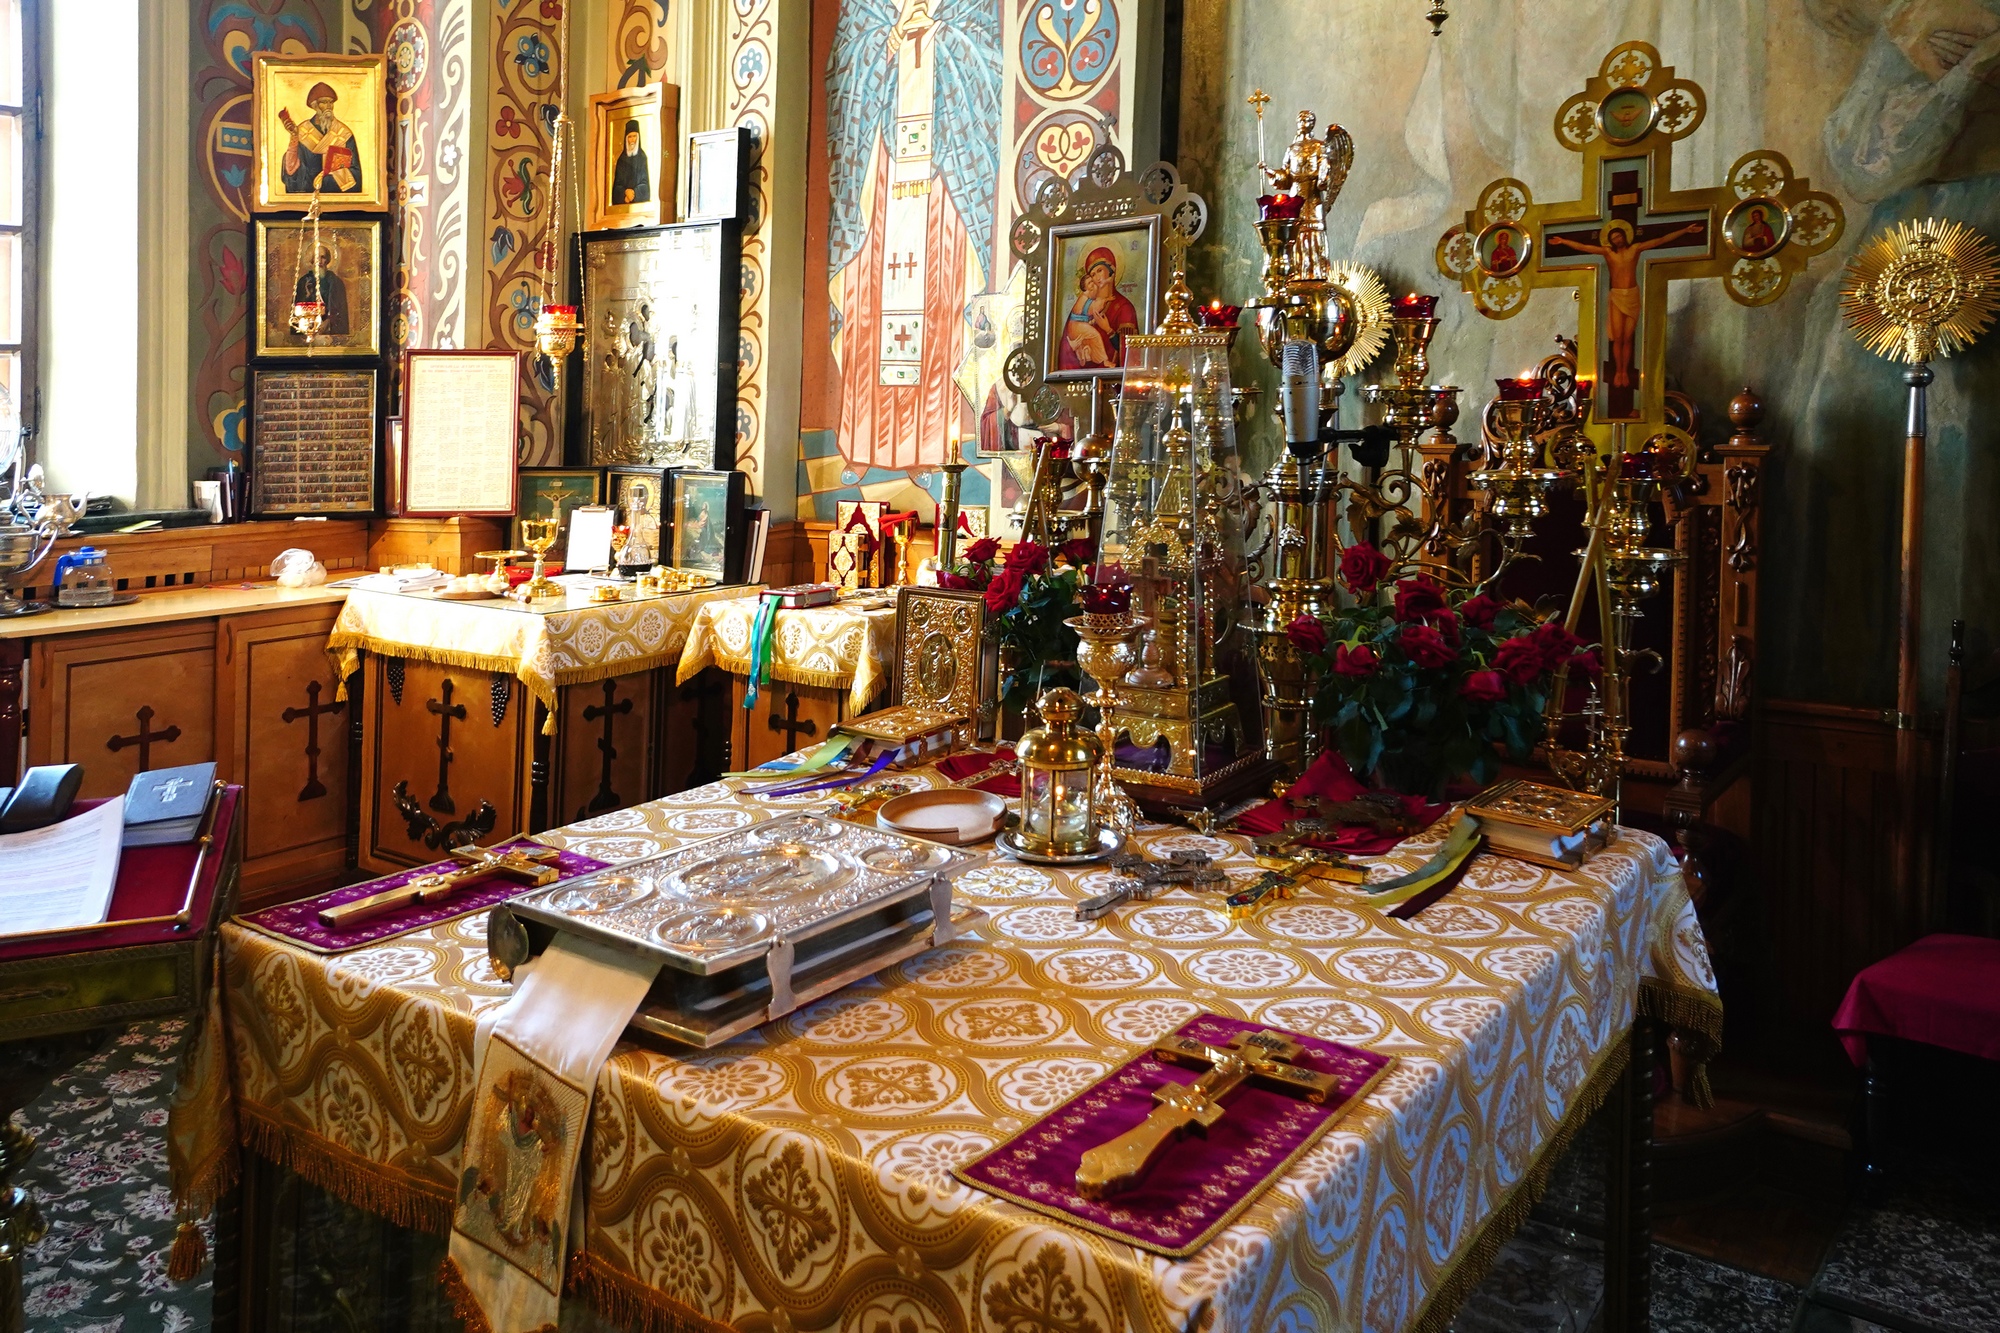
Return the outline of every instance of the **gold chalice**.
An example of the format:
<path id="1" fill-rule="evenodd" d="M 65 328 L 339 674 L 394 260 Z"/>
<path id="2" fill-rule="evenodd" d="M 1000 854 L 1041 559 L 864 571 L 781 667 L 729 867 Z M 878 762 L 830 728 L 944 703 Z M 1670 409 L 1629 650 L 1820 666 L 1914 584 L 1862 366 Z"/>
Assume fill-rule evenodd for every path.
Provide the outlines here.
<path id="1" fill-rule="evenodd" d="M 544 570 L 547 553 L 554 545 L 558 534 L 558 522 L 553 519 L 524 519 L 519 522 L 522 542 L 534 556 L 533 577 L 511 594 L 515 599 L 528 603 L 567 595 L 562 586 L 545 577 Z"/>

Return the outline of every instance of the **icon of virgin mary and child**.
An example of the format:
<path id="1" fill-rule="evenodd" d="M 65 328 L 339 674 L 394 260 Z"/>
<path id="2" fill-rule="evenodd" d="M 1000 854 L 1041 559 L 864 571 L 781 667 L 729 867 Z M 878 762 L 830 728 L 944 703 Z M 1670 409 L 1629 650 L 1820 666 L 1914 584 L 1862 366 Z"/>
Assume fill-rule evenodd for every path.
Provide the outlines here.
<path id="1" fill-rule="evenodd" d="M 1078 291 L 1068 311 L 1060 336 L 1057 361 L 1060 371 L 1115 369 L 1124 366 L 1124 337 L 1141 333 L 1134 304 L 1118 289 L 1118 259 L 1111 249 L 1099 246 L 1088 253 L 1078 277 Z"/>

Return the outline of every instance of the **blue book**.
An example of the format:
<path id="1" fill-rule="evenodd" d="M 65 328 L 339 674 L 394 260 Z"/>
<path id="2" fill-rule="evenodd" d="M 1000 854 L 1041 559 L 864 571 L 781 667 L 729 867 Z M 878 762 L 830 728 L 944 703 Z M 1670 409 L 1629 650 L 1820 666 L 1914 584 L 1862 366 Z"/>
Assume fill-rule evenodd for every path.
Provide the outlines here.
<path id="1" fill-rule="evenodd" d="M 190 841 L 197 835 L 214 778 L 216 764 L 209 762 L 138 773 L 132 780 L 125 799 L 123 847 L 169 844 Z"/>

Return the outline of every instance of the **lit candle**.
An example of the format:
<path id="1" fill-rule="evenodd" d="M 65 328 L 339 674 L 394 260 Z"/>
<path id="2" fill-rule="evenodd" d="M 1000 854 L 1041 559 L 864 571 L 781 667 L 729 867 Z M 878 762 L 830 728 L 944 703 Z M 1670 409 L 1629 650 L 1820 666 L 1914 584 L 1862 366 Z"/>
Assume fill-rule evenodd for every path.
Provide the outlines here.
<path id="1" fill-rule="evenodd" d="M 1431 295 L 1420 295 L 1416 293 L 1411 293 L 1394 301 L 1394 317 L 1400 319 L 1426 319 L 1433 318 L 1438 297 Z"/>
<path id="2" fill-rule="evenodd" d="M 1498 379 L 1496 383 L 1501 401 L 1529 401 L 1540 399 L 1546 381 L 1531 374 L 1515 379 Z"/>

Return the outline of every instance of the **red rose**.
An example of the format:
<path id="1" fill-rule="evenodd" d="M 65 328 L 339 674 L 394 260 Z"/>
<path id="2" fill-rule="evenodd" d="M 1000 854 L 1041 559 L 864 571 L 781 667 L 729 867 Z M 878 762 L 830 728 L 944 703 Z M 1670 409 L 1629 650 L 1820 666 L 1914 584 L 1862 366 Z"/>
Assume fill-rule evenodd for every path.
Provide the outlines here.
<path id="1" fill-rule="evenodd" d="M 1400 581 L 1396 586 L 1393 613 L 1397 620 L 1407 622 L 1428 620 L 1446 609 L 1443 589 L 1432 580 L 1420 576 Z"/>
<path id="2" fill-rule="evenodd" d="M 1031 541 L 1024 540 L 1017 543 L 1007 554 L 1004 565 L 1007 570 L 1019 572 L 1023 577 L 1037 574 L 1048 567 L 1048 553 L 1045 547 Z"/>
<path id="3" fill-rule="evenodd" d="M 1466 697 L 1480 703 L 1499 703 L 1507 697 L 1507 682 L 1499 671 L 1489 669 L 1470 673 L 1461 685 L 1460 693 Z"/>
<path id="4" fill-rule="evenodd" d="M 1581 641 L 1558 621 L 1552 620 L 1541 625 L 1528 636 L 1535 644 L 1545 670 L 1554 670 L 1581 647 Z"/>
<path id="5" fill-rule="evenodd" d="M 995 576 L 985 590 L 984 599 L 988 611 L 996 615 L 1003 614 L 1015 608 L 1019 601 L 1024 582 L 1023 576 L 1018 570 L 1005 569 Z"/>
<path id="6" fill-rule="evenodd" d="M 1058 557 L 1069 565 L 1081 568 L 1090 565 L 1095 557 L 1095 549 L 1093 544 L 1088 538 L 1077 538 L 1064 542 L 1058 549 Z"/>
<path id="7" fill-rule="evenodd" d="M 1485 594 L 1481 594 L 1467 600 L 1459 607 L 1458 614 L 1466 624 L 1482 629 L 1490 629 L 1503 605 L 1499 600 Z"/>
<path id="8" fill-rule="evenodd" d="M 937 586 L 943 589 L 952 590 L 970 590 L 974 588 L 973 581 L 969 578 L 949 572 L 941 571 L 937 577 Z"/>
<path id="9" fill-rule="evenodd" d="M 1460 634 L 1458 617 L 1448 610 L 1441 610 L 1431 617 L 1430 624 L 1438 629 L 1445 639 L 1456 648 L 1460 640 Z"/>
<path id="10" fill-rule="evenodd" d="M 1343 582 L 1356 594 L 1365 594 L 1373 591 L 1388 573 L 1391 564 L 1388 557 L 1372 544 L 1358 543 L 1343 550 L 1340 560 L 1340 575 Z"/>
<path id="11" fill-rule="evenodd" d="M 1499 645 L 1492 662 L 1492 668 L 1518 683 L 1528 684 L 1543 672 L 1543 659 L 1538 647 L 1529 636 L 1517 636 L 1506 640 Z"/>
<path id="12" fill-rule="evenodd" d="M 1567 664 L 1569 671 L 1573 674 L 1591 677 L 1596 677 L 1601 674 L 1602 664 L 1597 653 L 1593 651 L 1583 651 L 1575 654 L 1569 658 Z"/>
<path id="13" fill-rule="evenodd" d="M 969 545 L 965 552 L 965 558 L 972 563 L 981 564 L 990 562 L 999 551 L 1000 543 L 998 539 L 989 536 L 980 538 Z"/>
<path id="14" fill-rule="evenodd" d="M 1421 668 L 1440 668 L 1448 665 L 1456 658 L 1456 651 L 1438 630 L 1423 624 L 1405 624 L 1400 631 L 1399 640 L 1404 651 L 1415 665 Z"/>
<path id="15" fill-rule="evenodd" d="M 1365 645 L 1353 646 L 1342 644 L 1335 648 L 1331 669 L 1337 674 L 1350 677 L 1365 677 L 1373 674 L 1378 664 L 1378 658 L 1373 649 Z"/>
<path id="16" fill-rule="evenodd" d="M 1287 628 L 1286 633 L 1291 642 L 1303 653 L 1314 655 L 1325 655 L 1328 641 L 1325 630 L 1319 621 L 1309 615 L 1301 614 Z"/>

